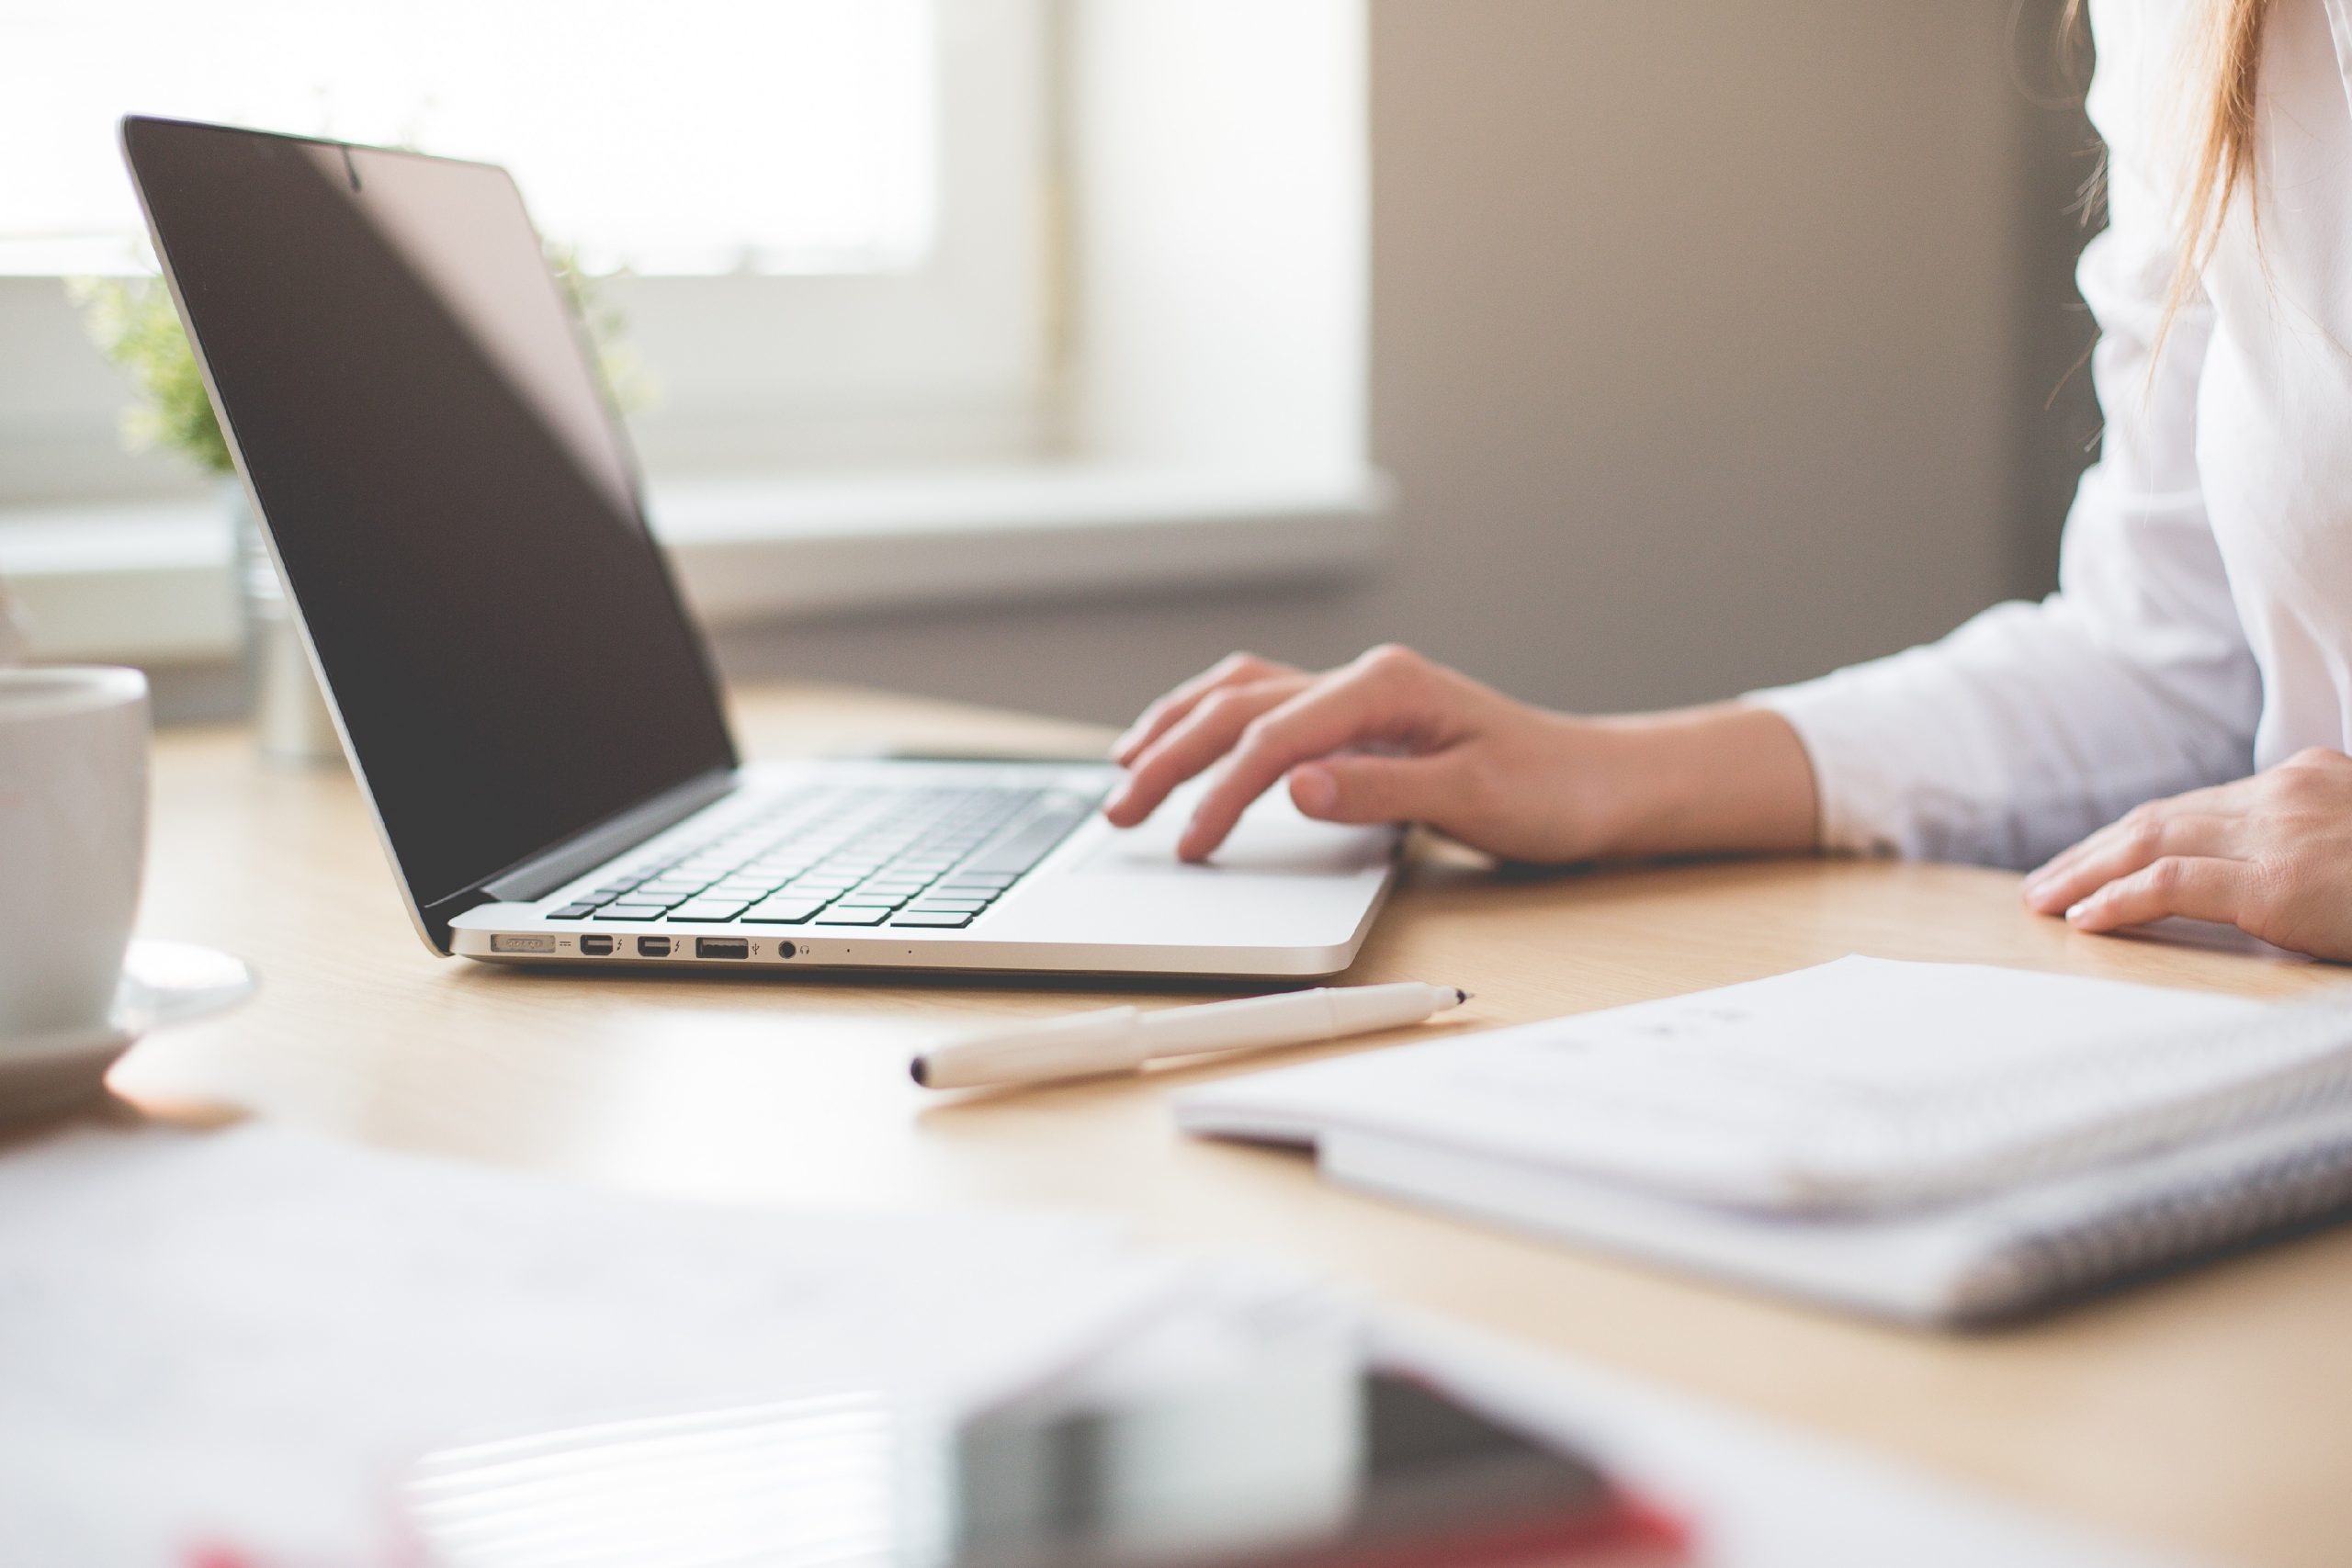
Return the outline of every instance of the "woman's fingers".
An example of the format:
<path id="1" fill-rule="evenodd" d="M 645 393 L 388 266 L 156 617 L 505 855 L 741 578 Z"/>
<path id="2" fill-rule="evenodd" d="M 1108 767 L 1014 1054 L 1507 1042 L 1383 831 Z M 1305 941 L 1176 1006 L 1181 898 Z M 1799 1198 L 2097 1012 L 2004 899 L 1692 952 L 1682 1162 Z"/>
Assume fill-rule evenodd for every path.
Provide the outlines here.
<path id="1" fill-rule="evenodd" d="M 2040 897 L 2041 890 L 2072 874 L 2086 860 L 2100 853 L 2120 838 L 2134 832 L 2166 815 L 2172 804 L 2167 799 L 2150 802 L 2091 833 L 2026 875 L 2023 886 L 2028 901 L 2038 908 L 2044 908 Z M 2054 907 L 2063 909 L 2064 902 Z"/>
<path id="2" fill-rule="evenodd" d="M 1203 860 L 1223 841 L 1249 806 L 1295 765 L 1373 742 L 1411 740 L 1428 750 L 1462 718 L 1440 698 L 1443 673 L 1410 650 L 1390 647 L 1374 649 L 1342 669 L 1317 677 L 1238 654 L 1154 704 L 1114 749 L 1129 774 L 1102 807 L 1113 824 L 1131 828 L 1148 818 L 1180 784 L 1227 759 L 1180 838 L 1177 852 L 1185 859 Z M 1337 757 L 1325 773 L 1304 783 L 1301 809 L 1334 821 L 1419 820 L 1439 807 L 1449 767 Z"/>
<path id="3" fill-rule="evenodd" d="M 2225 816 L 2242 814 L 2246 806 L 2245 789 L 2252 780 L 2241 780 L 2225 784 L 2197 789 L 2177 795 L 2149 801 L 2092 833 L 2027 874 L 2024 884 L 2026 897 L 2038 908 L 2045 908 L 2036 896 L 2041 889 L 2071 873 L 2086 860 L 2104 852 L 2117 841 L 2145 831 L 2151 826 L 2175 817 L 2188 815 Z M 2072 899 L 2049 905 L 2045 913 L 2064 909 Z"/>
<path id="4" fill-rule="evenodd" d="M 1299 671 L 1245 652 L 1234 653 L 1151 704 L 1113 745 L 1111 753 L 1114 761 L 1125 766 L 1174 725 L 1183 719 L 1212 692 L 1228 687 L 1250 684 L 1272 678 L 1299 676 Z"/>
<path id="5" fill-rule="evenodd" d="M 2234 925 L 2243 925 L 2252 901 L 2257 872 L 2250 862 L 2196 856 L 2165 856 L 2121 879 L 2109 883 L 2067 910 L 2069 925 L 2086 932 L 2104 932 L 2173 917 Z"/>
<path id="6" fill-rule="evenodd" d="M 1392 739 L 1401 730 L 1421 728 L 1430 665 L 1404 650 L 1377 649 L 1247 725 L 1223 770 L 1203 796 L 1177 845 L 1181 858 L 1204 859 L 1226 838 L 1249 806 L 1296 765 L 1369 740 Z"/>
<path id="7" fill-rule="evenodd" d="M 2186 810 L 2132 815 L 2097 834 L 2030 881 L 2024 892 L 2030 907 L 2043 914 L 2065 911 L 2104 886 L 2132 874 L 2166 856 L 2234 857 L 2244 853 L 2240 832 L 2243 818 Z"/>
<path id="8" fill-rule="evenodd" d="M 1179 784 L 1201 773 L 1233 748 L 1251 721 L 1309 688 L 1312 678 L 1294 674 L 1247 684 L 1229 684 L 1201 694 L 1182 717 L 1174 720 L 1134 756 L 1126 778 L 1104 804 L 1104 815 L 1116 826 L 1132 827 L 1143 822 Z"/>
<path id="9" fill-rule="evenodd" d="M 1359 755 L 1325 757 L 1293 768 L 1287 778 L 1292 799 L 1304 815 L 1320 820 L 1348 824 L 1430 823 L 1443 829 L 1447 814 L 1461 802 L 1459 753 L 1444 752 L 1422 757 Z"/>

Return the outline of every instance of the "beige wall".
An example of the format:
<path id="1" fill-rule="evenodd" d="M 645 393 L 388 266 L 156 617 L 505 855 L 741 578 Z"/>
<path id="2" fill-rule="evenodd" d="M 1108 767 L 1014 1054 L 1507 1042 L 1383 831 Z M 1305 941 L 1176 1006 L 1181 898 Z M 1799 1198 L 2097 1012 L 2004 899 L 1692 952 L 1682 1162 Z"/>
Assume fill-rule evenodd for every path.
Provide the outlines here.
<path id="1" fill-rule="evenodd" d="M 1936 634 L 1996 596 L 2039 590 L 2088 418 L 2076 400 L 2045 412 L 2043 400 L 2087 335 L 2065 280 L 2078 232 L 2062 209 L 2081 173 L 2079 122 L 2020 91 L 2018 56 L 2041 63 L 2041 33 L 2013 41 L 2006 0 L 1918 7 L 1868 0 L 1373 0 L 1374 446 L 1401 492 L 1396 556 L 1377 580 L 1321 589 L 848 622 L 730 639 L 730 669 L 842 676 L 1108 719 L 1233 645 L 1314 662 L 1398 637 L 1536 699 L 1602 708 L 1681 701 L 1807 674 Z"/>

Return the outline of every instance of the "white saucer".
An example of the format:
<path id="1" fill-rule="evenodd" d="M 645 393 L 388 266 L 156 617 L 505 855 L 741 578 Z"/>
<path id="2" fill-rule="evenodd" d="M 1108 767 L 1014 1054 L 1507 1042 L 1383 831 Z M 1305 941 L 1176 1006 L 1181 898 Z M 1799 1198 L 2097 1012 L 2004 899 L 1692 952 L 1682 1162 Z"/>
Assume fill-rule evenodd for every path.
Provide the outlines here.
<path id="1" fill-rule="evenodd" d="M 13 1120 L 56 1111 L 98 1092 L 107 1069 L 143 1034 L 154 1029 L 201 1019 L 231 1008 L 251 994 L 256 981 L 251 967 L 233 955 L 194 944 L 141 939 L 130 942 L 110 1017 L 103 1026 L 0 1040 L 0 1120 Z"/>

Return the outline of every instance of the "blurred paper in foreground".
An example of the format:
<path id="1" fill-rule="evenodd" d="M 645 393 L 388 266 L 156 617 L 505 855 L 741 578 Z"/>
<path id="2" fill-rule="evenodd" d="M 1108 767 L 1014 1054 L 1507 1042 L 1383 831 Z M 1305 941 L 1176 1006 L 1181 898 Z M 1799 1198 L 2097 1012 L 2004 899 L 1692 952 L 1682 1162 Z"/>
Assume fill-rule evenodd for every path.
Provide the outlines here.
<path id="1" fill-rule="evenodd" d="M 551 1181 L 253 1127 L 220 1134 L 77 1131 L 0 1155 L 0 1514 L 12 1562 L 182 1563 L 203 1552 L 259 1563 L 412 1564 L 421 1544 L 401 1522 L 401 1495 L 420 1456 L 486 1435 L 645 1419 L 649 1411 L 792 1408 L 880 1435 L 886 1411 L 919 1408 L 939 1419 L 1013 1395 L 1079 1365 L 1168 1298 L 1181 1271 L 1127 1250 L 1110 1226 L 1049 1215 L 817 1215 L 697 1207 L 579 1190 Z M 830 1522 L 854 1535 L 873 1508 L 820 1484 L 840 1505 Z"/>

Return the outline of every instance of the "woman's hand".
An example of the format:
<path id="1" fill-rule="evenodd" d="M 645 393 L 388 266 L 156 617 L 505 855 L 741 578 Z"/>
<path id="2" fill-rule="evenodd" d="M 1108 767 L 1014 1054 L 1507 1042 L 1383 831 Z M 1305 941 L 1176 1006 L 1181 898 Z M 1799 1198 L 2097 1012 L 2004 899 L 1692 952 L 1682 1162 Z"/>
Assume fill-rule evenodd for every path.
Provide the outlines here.
<path id="1" fill-rule="evenodd" d="M 1578 739 L 1573 722 L 1521 704 L 1401 648 L 1383 647 L 1336 671 L 1316 674 L 1238 653 L 1152 705 L 1114 748 L 1129 776 L 1104 807 L 1111 821 L 1125 828 L 1139 824 L 1181 784 L 1224 760 L 1224 769 L 1199 802 L 1177 848 L 1183 859 L 1203 860 L 1224 840 L 1249 805 L 1287 774 L 1292 799 L 1306 815 L 1335 822 L 1421 821 L 1496 854 L 1544 863 L 1582 859 L 1598 846 L 1590 810 L 1577 800 Z"/>
<path id="2" fill-rule="evenodd" d="M 2051 861 L 2028 877 L 2023 893 L 2030 907 L 2044 914 L 2063 913 L 2075 929 L 2099 933 L 2173 916 L 2230 924 L 2278 946 L 2328 959 L 2352 959 L 2352 756 L 2314 748 L 2249 778 L 2143 805 Z"/>
<path id="3" fill-rule="evenodd" d="M 1403 648 L 1379 647 L 1340 669 L 1317 674 L 1238 653 L 1153 704 L 1113 749 L 1129 777 L 1104 807 L 1113 823 L 1128 828 L 1144 821 L 1179 784 L 1223 761 L 1179 840 L 1179 854 L 1195 862 L 1212 853 L 1253 800 L 1286 777 L 1293 802 L 1308 817 L 1343 823 L 1421 822 L 1494 855 L 1545 864 L 1629 854 L 1812 846 L 1814 807 L 1809 762 L 1785 721 L 1758 709 L 1713 709 L 1634 719 L 1577 719 L 1518 702 Z"/>

